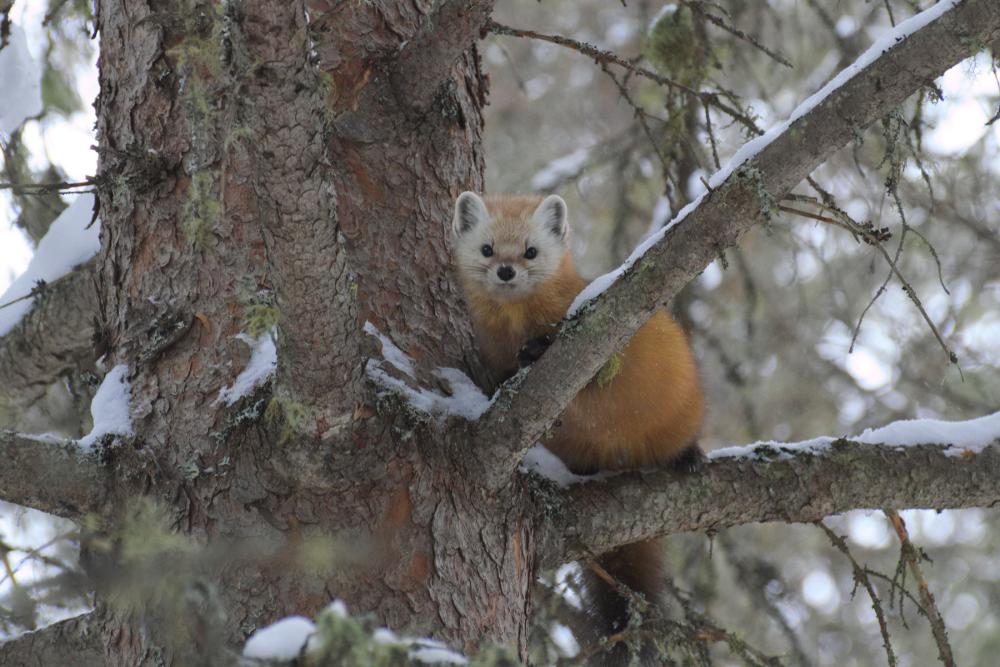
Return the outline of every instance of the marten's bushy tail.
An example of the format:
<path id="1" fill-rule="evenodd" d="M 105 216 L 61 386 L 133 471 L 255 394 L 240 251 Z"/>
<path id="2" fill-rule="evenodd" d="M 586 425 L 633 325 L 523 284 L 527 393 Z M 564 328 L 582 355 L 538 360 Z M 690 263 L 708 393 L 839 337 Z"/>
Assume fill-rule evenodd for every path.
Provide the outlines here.
<path id="1" fill-rule="evenodd" d="M 658 541 L 645 541 L 625 545 L 600 557 L 596 563 L 616 581 L 644 597 L 650 608 L 646 613 L 645 618 L 661 604 L 665 583 L 665 577 L 662 548 Z M 628 627 L 630 619 L 630 600 L 616 588 L 584 563 L 583 570 L 583 590 L 592 625 L 599 641 L 601 637 L 611 637 L 622 632 Z M 623 667 L 629 665 L 632 651 L 628 646 L 635 642 L 619 642 L 596 654 L 590 664 L 611 667 Z M 650 642 L 641 642 L 641 664 L 650 666 L 660 664 L 657 660 L 655 647 Z"/>

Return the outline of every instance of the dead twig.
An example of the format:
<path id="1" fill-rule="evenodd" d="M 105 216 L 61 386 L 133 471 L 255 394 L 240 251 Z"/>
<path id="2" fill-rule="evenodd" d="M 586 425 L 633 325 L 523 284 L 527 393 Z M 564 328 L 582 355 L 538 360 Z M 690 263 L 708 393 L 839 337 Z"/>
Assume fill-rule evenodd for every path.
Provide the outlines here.
<path id="1" fill-rule="evenodd" d="M 869 577 L 867 568 L 863 568 L 856 560 L 850 551 L 845 539 L 835 533 L 821 521 L 816 521 L 815 525 L 825 532 L 835 548 L 845 555 L 851 564 L 853 572 L 854 586 L 852 593 L 852 599 L 858 586 L 863 586 L 868 594 L 872 604 L 872 608 L 876 616 L 887 657 L 889 667 L 895 667 L 898 663 L 892 648 L 884 612 L 881 602 L 876 590 Z"/>
<path id="2" fill-rule="evenodd" d="M 932 632 L 939 651 L 939 659 L 945 667 L 956 667 L 943 619 L 937 606 L 934 597 L 929 588 L 920 566 L 920 560 L 930 560 L 911 543 L 903 518 L 894 510 L 885 510 L 885 513 L 896 532 L 901 544 L 900 565 L 905 562 L 917 583 L 919 597 L 922 602 L 922 608 L 930 623 Z"/>

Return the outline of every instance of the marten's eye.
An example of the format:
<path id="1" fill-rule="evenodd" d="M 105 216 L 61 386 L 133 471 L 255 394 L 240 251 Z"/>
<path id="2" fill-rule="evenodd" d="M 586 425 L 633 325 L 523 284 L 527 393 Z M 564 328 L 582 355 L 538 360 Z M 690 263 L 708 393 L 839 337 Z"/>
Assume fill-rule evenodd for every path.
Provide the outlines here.
<path id="1" fill-rule="evenodd" d="M 481 252 L 484 257 L 490 257 L 494 254 L 493 247 L 489 244 L 484 244 L 481 248 Z"/>
<path id="2" fill-rule="evenodd" d="M 529 260 L 533 259 L 537 256 L 538 252 L 535 247 L 528 247 L 524 254 L 524 258 Z"/>

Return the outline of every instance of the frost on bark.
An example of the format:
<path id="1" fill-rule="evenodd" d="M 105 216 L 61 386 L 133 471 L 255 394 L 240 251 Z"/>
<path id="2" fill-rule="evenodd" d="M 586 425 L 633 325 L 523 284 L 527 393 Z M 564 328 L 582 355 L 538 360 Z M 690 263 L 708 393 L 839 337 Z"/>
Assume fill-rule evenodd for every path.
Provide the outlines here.
<path id="1" fill-rule="evenodd" d="M 551 422 L 574 393 L 647 316 L 761 216 L 763 200 L 785 192 L 864 126 L 894 108 L 911 92 L 1000 34 L 1000 9 L 990 0 L 969 0 L 872 65 L 736 175 L 602 298 L 477 425 L 431 417 L 368 382 L 365 358 L 380 356 L 378 340 L 362 332 L 368 321 L 415 359 L 417 383 L 431 387 L 437 367 L 457 367 L 480 379 L 467 317 L 449 268 L 446 236 L 453 199 L 463 189 L 482 189 L 481 112 L 488 92 L 473 44 L 491 9 L 491 2 L 158 2 L 102 0 L 97 18 L 102 37 L 98 113 L 102 250 L 97 260 L 99 335 L 110 365 L 128 364 L 134 436 L 102 443 L 72 481 L 73 505 L 21 488 L 17 501 L 74 514 L 94 531 L 83 543 L 83 561 L 98 585 L 98 607 L 88 626 L 100 636 L 109 665 L 222 664 L 253 629 L 290 614 L 314 614 L 336 596 L 402 634 L 433 636 L 467 652 L 490 640 L 526 650 L 530 588 L 539 567 L 657 534 L 780 517 L 812 519 L 850 506 L 852 483 L 872 491 L 858 502 L 875 504 L 995 502 L 996 455 L 991 449 L 967 459 L 915 448 L 907 456 L 931 458 L 949 481 L 947 496 L 934 496 L 904 472 L 914 459 L 894 457 L 895 485 L 871 485 L 873 460 L 894 455 L 848 444 L 826 459 L 754 464 L 713 463 L 704 477 L 682 482 L 665 473 L 624 475 L 610 483 L 557 491 L 516 472 L 519 455 Z M 277 336 L 278 368 L 273 381 L 230 406 L 216 399 L 248 363 L 249 350 L 239 333 Z M 740 484 L 753 485 L 762 505 L 771 497 L 760 478 L 787 487 L 792 504 L 739 513 L 711 505 L 724 491 L 741 499 Z M 142 569 L 129 569 L 160 521 L 178 539 Z M 49 443 L 23 460 L 24 471 L 64 457 L 63 443 Z M 148 583 L 177 572 L 197 548 L 207 553 L 164 589 Z M 129 580 L 150 595 L 136 602 L 115 578 Z M 974 496 L 962 496 L 962 474 L 977 475 Z M 21 438 L 7 435 L 0 445 L 24 454 Z M 806 495 L 804 479 L 819 480 L 819 495 Z"/>

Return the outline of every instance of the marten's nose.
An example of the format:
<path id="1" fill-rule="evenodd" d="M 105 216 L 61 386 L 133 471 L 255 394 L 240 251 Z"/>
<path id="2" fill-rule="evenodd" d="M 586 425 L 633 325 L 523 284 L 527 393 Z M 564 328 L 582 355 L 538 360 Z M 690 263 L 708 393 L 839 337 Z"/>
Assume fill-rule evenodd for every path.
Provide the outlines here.
<path id="1" fill-rule="evenodd" d="M 497 274 L 499 278 L 503 281 L 509 281 L 514 278 L 516 274 L 515 270 L 511 266 L 507 265 L 501 265 L 497 270 Z"/>

